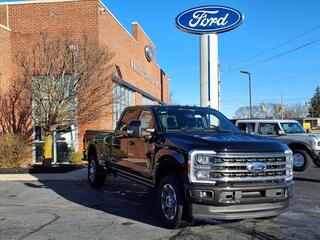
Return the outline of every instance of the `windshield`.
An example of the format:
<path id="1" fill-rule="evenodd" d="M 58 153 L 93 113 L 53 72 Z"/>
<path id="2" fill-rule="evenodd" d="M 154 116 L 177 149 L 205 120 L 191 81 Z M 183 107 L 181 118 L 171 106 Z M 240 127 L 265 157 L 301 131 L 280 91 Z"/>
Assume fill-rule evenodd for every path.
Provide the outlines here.
<path id="1" fill-rule="evenodd" d="M 285 133 L 289 134 L 296 133 L 305 133 L 304 129 L 302 127 L 299 123 L 293 122 L 289 123 L 281 123 L 281 125 L 283 129 L 285 132 Z"/>
<path id="2" fill-rule="evenodd" d="M 197 109 L 189 108 L 191 109 L 183 108 L 166 108 L 158 111 L 159 120 L 162 127 L 165 131 L 188 130 L 209 130 L 220 131 L 235 132 L 239 132 L 239 129 L 234 126 L 227 118 L 217 111 L 212 109 Z"/>

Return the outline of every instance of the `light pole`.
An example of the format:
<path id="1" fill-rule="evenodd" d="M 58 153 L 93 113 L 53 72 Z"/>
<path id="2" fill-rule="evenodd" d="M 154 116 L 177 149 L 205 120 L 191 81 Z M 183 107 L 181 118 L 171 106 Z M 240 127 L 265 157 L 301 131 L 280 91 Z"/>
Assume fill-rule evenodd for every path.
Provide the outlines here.
<path id="1" fill-rule="evenodd" d="M 252 97 L 251 91 L 252 93 L 251 84 L 251 73 L 247 71 L 240 71 L 240 73 L 245 74 L 249 75 L 248 76 L 249 82 L 249 103 L 250 101 L 249 110 L 249 117 L 251 120 L 252 116 L 252 100 L 251 95 Z"/>

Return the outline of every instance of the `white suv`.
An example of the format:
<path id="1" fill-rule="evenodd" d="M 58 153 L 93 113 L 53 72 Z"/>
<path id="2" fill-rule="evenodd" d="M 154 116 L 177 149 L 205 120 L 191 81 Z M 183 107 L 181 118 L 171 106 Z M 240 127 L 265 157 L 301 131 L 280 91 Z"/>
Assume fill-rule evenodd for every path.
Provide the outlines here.
<path id="1" fill-rule="evenodd" d="M 300 123 L 294 120 L 277 120 L 249 119 L 247 120 L 236 120 L 235 125 L 243 132 L 250 134 L 256 134 L 265 136 L 270 137 L 283 143 L 287 144 L 294 153 L 293 158 L 294 171 L 304 171 L 308 165 L 311 160 L 320 168 L 320 134 L 306 133 Z"/>

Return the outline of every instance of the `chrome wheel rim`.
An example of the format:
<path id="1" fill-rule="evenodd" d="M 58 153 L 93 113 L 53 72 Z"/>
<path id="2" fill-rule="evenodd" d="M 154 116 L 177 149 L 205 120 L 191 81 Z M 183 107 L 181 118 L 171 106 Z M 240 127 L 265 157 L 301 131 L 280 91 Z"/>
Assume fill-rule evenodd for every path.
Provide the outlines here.
<path id="1" fill-rule="evenodd" d="M 177 200 L 175 191 L 173 187 L 169 184 L 165 184 L 163 188 L 162 187 L 161 198 L 161 203 L 162 211 L 164 215 L 168 220 L 172 220 L 175 218 L 177 211 Z"/>
<path id="2" fill-rule="evenodd" d="M 294 166 L 298 167 L 302 167 L 304 165 L 305 161 L 305 159 L 303 155 L 299 153 L 295 153 L 293 156 L 293 162 Z"/>
<path id="3" fill-rule="evenodd" d="M 90 182 L 94 182 L 96 173 L 96 164 L 94 160 L 92 160 L 91 162 L 90 160 L 89 167 L 89 178 Z"/>

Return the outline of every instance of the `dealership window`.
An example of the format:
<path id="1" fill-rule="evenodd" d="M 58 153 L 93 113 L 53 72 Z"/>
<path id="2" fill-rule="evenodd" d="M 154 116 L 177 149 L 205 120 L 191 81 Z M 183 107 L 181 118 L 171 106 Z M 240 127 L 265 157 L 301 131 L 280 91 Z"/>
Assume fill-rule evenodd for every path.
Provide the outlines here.
<path id="1" fill-rule="evenodd" d="M 3 27 L 9 28 L 9 9 L 8 5 L 1 5 L 0 8 L 0 25 L 5 26 Z"/>
<path id="2" fill-rule="evenodd" d="M 113 91 L 113 128 L 117 127 L 116 126 L 116 124 L 119 119 L 121 115 L 121 114 L 126 107 L 135 105 L 135 99 L 134 92 L 131 90 L 123 86 L 115 85 L 114 84 Z"/>
<path id="3" fill-rule="evenodd" d="M 145 105 L 158 105 L 158 102 L 152 100 L 146 97 L 142 96 L 142 104 Z"/>

